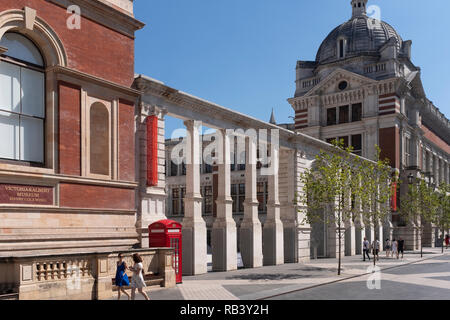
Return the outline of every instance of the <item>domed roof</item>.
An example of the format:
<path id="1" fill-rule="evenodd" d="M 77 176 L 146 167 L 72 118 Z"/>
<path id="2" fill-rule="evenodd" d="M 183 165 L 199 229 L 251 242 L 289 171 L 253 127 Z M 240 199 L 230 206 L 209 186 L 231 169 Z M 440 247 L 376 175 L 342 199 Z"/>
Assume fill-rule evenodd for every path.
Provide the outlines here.
<path id="1" fill-rule="evenodd" d="M 322 43 L 317 53 L 316 60 L 319 63 L 326 63 L 337 59 L 338 40 L 342 39 L 346 39 L 346 45 L 345 56 L 349 57 L 361 55 L 363 53 L 377 53 L 382 46 L 391 38 L 395 39 L 397 43 L 397 49 L 400 50 L 402 46 L 402 39 L 392 26 L 382 21 L 376 19 L 370 18 L 365 15 L 362 15 L 353 17 L 348 21 L 335 28 L 326 38 Z"/>

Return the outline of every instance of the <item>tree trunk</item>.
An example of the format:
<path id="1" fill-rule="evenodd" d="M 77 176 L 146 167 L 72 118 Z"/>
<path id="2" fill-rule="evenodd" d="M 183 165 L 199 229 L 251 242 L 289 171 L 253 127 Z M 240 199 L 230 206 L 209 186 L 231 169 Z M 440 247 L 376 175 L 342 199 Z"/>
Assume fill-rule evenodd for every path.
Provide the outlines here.
<path id="1" fill-rule="evenodd" d="M 424 229 L 422 225 L 421 228 L 421 237 L 420 241 L 421 251 L 421 258 L 423 258 L 423 245 Z"/>
<path id="2" fill-rule="evenodd" d="M 341 273 L 341 224 L 339 219 L 338 225 L 339 239 L 338 243 L 339 247 L 339 251 L 338 266 L 338 275 L 342 274 Z"/>

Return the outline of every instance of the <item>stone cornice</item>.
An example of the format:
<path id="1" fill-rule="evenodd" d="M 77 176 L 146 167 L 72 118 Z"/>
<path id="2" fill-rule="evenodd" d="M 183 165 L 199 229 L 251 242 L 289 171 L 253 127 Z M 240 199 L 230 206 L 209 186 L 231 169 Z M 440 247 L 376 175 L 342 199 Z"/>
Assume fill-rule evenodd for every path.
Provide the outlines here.
<path id="1" fill-rule="evenodd" d="M 86 0 L 45 0 L 65 8 L 71 5 L 78 5 L 81 9 L 81 15 L 86 18 L 97 22 L 113 30 L 130 37 L 134 38 L 135 31 L 142 29 L 145 25 L 143 22 L 139 21 L 132 16 L 110 6 L 100 1 Z"/>
<path id="2" fill-rule="evenodd" d="M 113 90 L 117 91 L 136 98 L 140 96 L 140 92 L 132 88 L 126 87 L 110 81 L 91 75 L 70 68 L 59 66 L 53 66 L 46 69 L 47 72 L 53 72 L 57 74 L 64 74 L 80 80 L 96 84 L 100 86 L 109 88 Z"/>
<path id="3" fill-rule="evenodd" d="M 332 146 L 325 142 L 301 133 L 297 133 L 263 121 L 226 108 L 216 104 L 193 96 L 175 89 L 169 87 L 157 80 L 149 78 L 145 76 L 140 75 L 135 78 L 134 86 L 143 92 L 143 100 L 145 95 L 152 95 L 177 105 L 183 106 L 184 108 L 194 110 L 199 113 L 210 115 L 211 119 L 217 118 L 230 123 L 230 130 L 234 126 L 237 128 L 248 129 L 246 128 L 261 129 L 279 129 L 280 139 L 290 144 L 296 145 L 302 143 L 312 145 L 319 148 L 327 150 L 335 150 Z"/>

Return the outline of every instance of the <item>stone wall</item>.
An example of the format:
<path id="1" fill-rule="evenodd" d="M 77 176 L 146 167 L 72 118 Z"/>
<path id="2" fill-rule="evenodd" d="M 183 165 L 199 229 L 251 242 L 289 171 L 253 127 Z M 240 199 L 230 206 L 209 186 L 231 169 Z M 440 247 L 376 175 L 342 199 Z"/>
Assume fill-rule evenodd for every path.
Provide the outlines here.
<path id="1" fill-rule="evenodd" d="M 51 255 L 41 255 L 0 258 L 0 293 L 17 293 L 20 300 L 57 300 L 61 299 L 80 300 L 98 300 L 111 298 L 113 291 L 112 279 L 115 277 L 118 252 L 105 252 L 103 253 L 82 253 Z M 175 286 L 175 272 L 172 266 L 172 249 L 164 248 L 157 248 L 144 250 L 131 250 L 122 252 L 128 265 L 133 266 L 131 255 L 137 252 L 143 257 L 144 273 L 158 275 L 163 279 L 162 286 L 169 288 Z M 128 270 L 129 277 L 133 274 Z"/>

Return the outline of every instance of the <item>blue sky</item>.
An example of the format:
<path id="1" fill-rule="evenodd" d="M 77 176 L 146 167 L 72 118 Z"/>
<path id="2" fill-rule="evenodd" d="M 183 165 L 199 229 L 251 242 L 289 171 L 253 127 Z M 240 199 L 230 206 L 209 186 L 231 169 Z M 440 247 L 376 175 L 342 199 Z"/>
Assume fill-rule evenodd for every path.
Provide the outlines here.
<path id="1" fill-rule="evenodd" d="M 278 123 L 292 122 L 293 111 L 286 99 L 293 96 L 295 89 L 295 68 L 297 60 L 313 60 L 322 41 L 332 29 L 349 19 L 351 15 L 350 0 L 190 0 L 135 0 L 135 17 L 146 23 L 146 27 L 137 33 L 136 48 L 136 73 L 141 73 L 164 82 L 167 85 L 263 120 L 268 121 L 273 107 Z M 422 79 L 427 97 L 450 119 L 450 43 L 449 39 L 450 25 L 450 1 L 446 0 L 369 0 L 368 5 L 378 5 L 381 9 L 381 19 L 392 25 L 404 40 L 412 40 L 412 62 L 422 68 Z M 183 125 L 180 121 L 168 121 L 167 133 Z"/>

